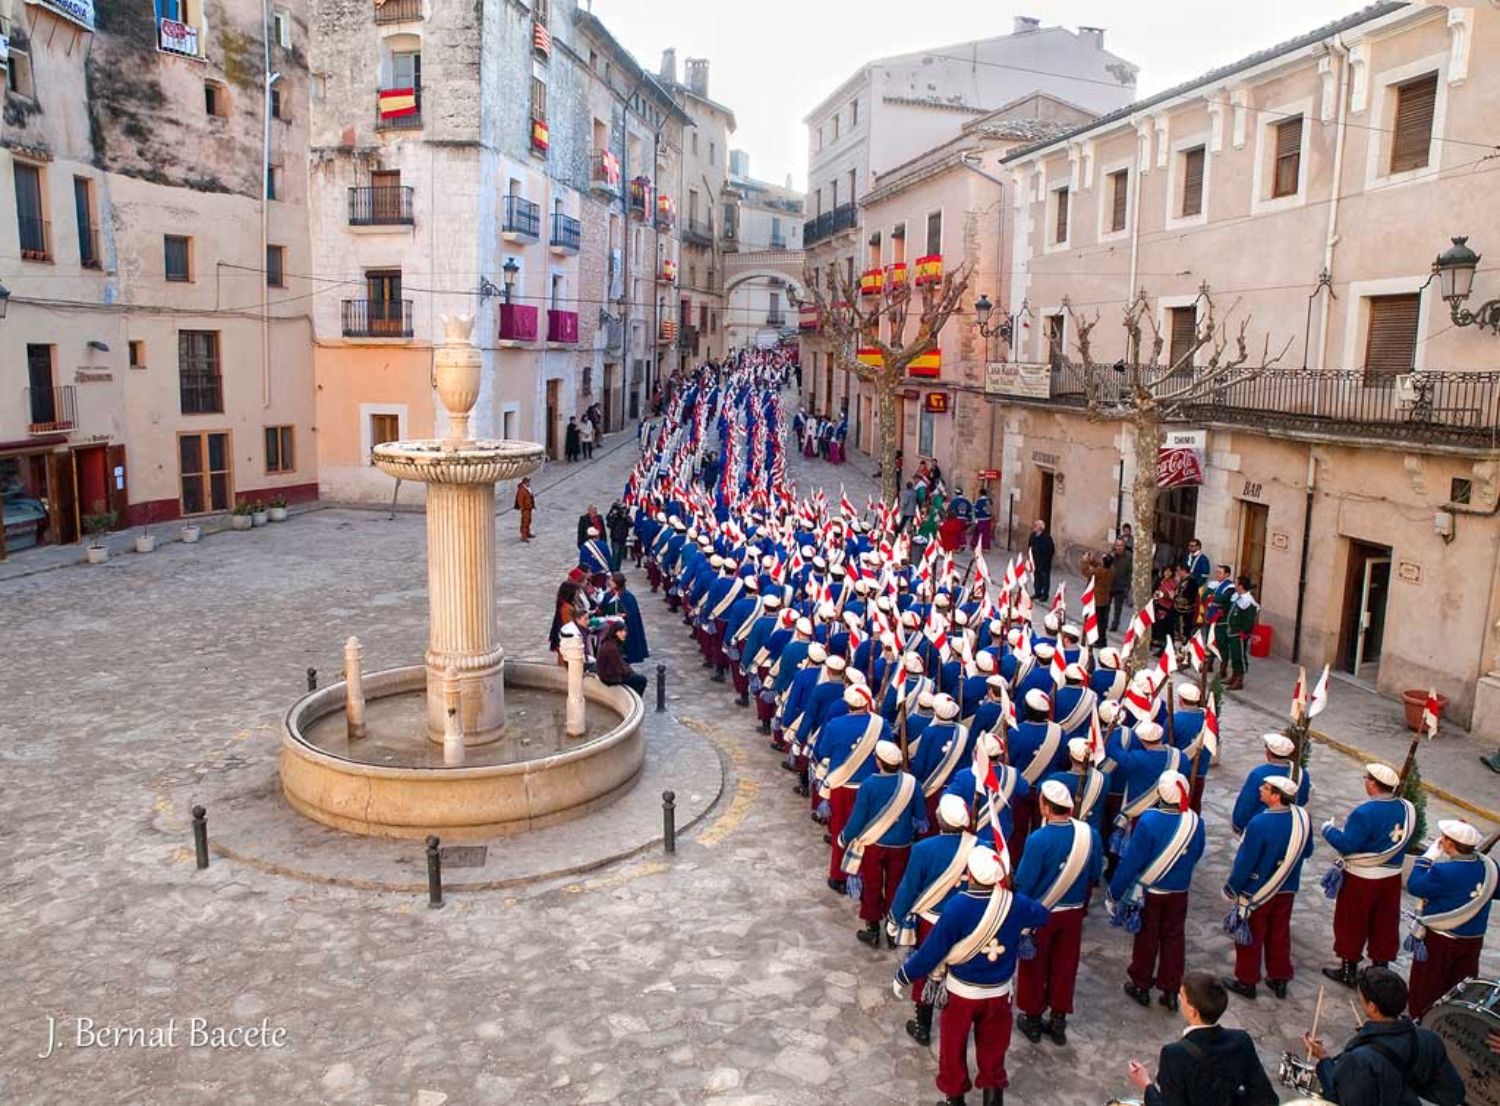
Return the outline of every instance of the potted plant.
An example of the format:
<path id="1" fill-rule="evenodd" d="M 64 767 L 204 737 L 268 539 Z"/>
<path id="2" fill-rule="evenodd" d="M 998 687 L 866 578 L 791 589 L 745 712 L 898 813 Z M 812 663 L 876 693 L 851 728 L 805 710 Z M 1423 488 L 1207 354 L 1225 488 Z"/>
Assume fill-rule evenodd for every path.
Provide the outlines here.
<path id="1" fill-rule="evenodd" d="M 189 544 L 196 543 L 200 540 L 202 531 L 201 526 L 195 523 L 185 523 L 181 528 L 181 541 Z"/>
<path id="2" fill-rule="evenodd" d="M 93 564 L 99 564 L 107 561 L 109 552 L 104 542 L 104 536 L 114 525 L 115 517 L 113 513 L 105 512 L 86 516 L 84 520 L 84 526 L 90 537 L 86 552 L 87 562 Z"/>
<path id="3" fill-rule="evenodd" d="M 268 507 L 269 521 L 275 523 L 284 522 L 287 518 L 287 506 L 285 498 L 281 496 L 276 496 L 269 500 Z"/>
<path id="4" fill-rule="evenodd" d="M 149 528 L 152 518 L 152 506 L 146 505 L 141 533 L 135 538 L 135 548 L 138 553 L 149 553 L 155 550 L 156 540 L 155 536 L 151 534 Z"/>
<path id="5" fill-rule="evenodd" d="M 232 528 L 236 530 L 250 530 L 253 524 L 251 509 L 251 505 L 247 503 L 239 503 L 232 509 L 230 519 Z"/>
<path id="6" fill-rule="evenodd" d="M 252 522 L 253 526 L 258 528 L 266 525 L 269 520 L 266 506 L 261 501 L 255 501 L 250 506 Z"/>

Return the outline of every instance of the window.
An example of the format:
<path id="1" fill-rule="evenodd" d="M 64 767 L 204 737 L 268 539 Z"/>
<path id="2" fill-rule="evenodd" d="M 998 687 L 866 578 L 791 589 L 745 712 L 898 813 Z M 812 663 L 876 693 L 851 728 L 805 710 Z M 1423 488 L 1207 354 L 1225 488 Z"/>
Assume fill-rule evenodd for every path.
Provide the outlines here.
<path id="1" fill-rule="evenodd" d="M 142 340 L 128 340 L 128 366 L 133 369 L 143 369 L 147 368 L 145 342 Z"/>
<path id="2" fill-rule="evenodd" d="M 32 67 L 29 54 L 12 47 L 9 53 L 7 71 L 7 91 L 28 98 L 35 98 L 35 90 Z"/>
<path id="3" fill-rule="evenodd" d="M 852 169 L 848 173 L 848 195 L 849 203 L 854 204 L 857 200 L 857 189 L 856 184 L 857 180 L 856 171 Z"/>
<path id="4" fill-rule="evenodd" d="M 935 415 L 923 406 L 919 411 L 918 444 L 918 453 L 929 456 L 933 453 L 935 433 Z"/>
<path id="5" fill-rule="evenodd" d="M 290 472 L 295 471 L 294 426 L 284 425 L 265 427 L 265 471 L 269 474 Z"/>
<path id="6" fill-rule="evenodd" d="M 398 337 L 405 336 L 407 328 L 405 305 L 402 294 L 402 274 L 400 270 L 369 270 L 365 273 L 367 298 L 367 326 L 369 335 L 376 337 Z"/>
<path id="7" fill-rule="evenodd" d="M 227 431 L 179 434 L 179 458 L 181 514 L 192 515 L 229 510 L 232 498 L 232 478 L 230 468 L 230 454 Z"/>
<path id="8" fill-rule="evenodd" d="M 694 157 L 698 156 L 699 150 L 699 135 L 695 129 L 691 134 L 691 152 Z"/>
<path id="9" fill-rule="evenodd" d="M 1110 233 L 1126 230 L 1128 215 L 1129 169 L 1122 169 L 1109 174 L 1110 194 L 1110 213 L 1108 226 Z"/>
<path id="10" fill-rule="evenodd" d="M 1426 167 L 1429 163 L 1437 91 L 1438 73 L 1430 73 L 1398 86 L 1392 138 L 1390 172 L 1395 173 Z"/>
<path id="11" fill-rule="evenodd" d="M 33 431 L 50 431 L 69 428 L 65 420 L 59 421 L 59 399 L 62 394 L 54 385 L 54 346 L 42 344 L 28 344 L 26 348 L 28 369 L 29 428 Z"/>
<path id="12" fill-rule="evenodd" d="M 285 288 L 285 247 L 278 245 L 268 245 L 266 249 L 266 283 L 268 287 Z"/>
<path id="13" fill-rule="evenodd" d="M 191 238 L 177 235 L 164 235 L 164 246 L 165 279 L 174 282 L 187 282 L 192 280 L 191 267 Z"/>
<path id="14" fill-rule="evenodd" d="M 1173 372 L 1185 371 L 1190 373 L 1192 368 L 1192 356 L 1195 351 L 1197 335 L 1197 310 L 1195 304 L 1184 307 L 1176 307 L 1169 309 L 1168 369 Z"/>
<path id="15" fill-rule="evenodd" d="M 1468 478 L 1456 477 L 1450 480 L 1450 502 L 1459 505 L 1469 505 L 1472 501 L 1472 480 Z"/>
<path id="16" fill-rule="evenodd" d="M 275 11 L 272 17 L 275 42 L 283 49 L 291 49 L 291 20 L 288 13 L 281 11 Z"/>
<path id="17" fill-rule="evenodd" d="M 289 90 L 284 90 L 279 83 L 271 88 L 271 114 L 273 118 L 283 121 L 290 121 Z"/>
<path id="18" fill-rule="evenodd" d="M 533 76 L 531 82 L 530 103 L 532 120 L 545 121 L 547 117 L 546 113 L 547 107 L 547 86 L 539 77 Z"/>
<path id="19" fill-rule="evenodd" d="M 941 254 L 942 234 L 942 215 L 941 211 L 929 213 L 927 218 L 926 237 L 926 255 L 936 255 Z"/>
<path id="20" fill-rule="evenodd" d="M 904 222 L 898 224 L 891 230 L 892 264 L 904 264 L 906 260 L 906 248 L 905 244 L 906 226 Z"/>
<path id="21" fill-rule="evenodd" d="M 180 405 L 182 414 L 222 413 L 223 409 L 220 364 L 219 335 L 218 331 L 197 331 L 183 330 L 178 333 L 179 343 Z"/>
<path id="22" fill-rule="evenodd" d="M 400 437 L 399 415 L 392 413 L 375 413 L 370 415 L 370 443 L 372 451 L 376 446 L 390 442 L 398 441 Z"/>
<path id="23" fill-rule="evenodd" d="M 836 115 L 831 119 L 832 133 L 832 140 L 837 141 L 840 136 L 840 117 Z"/>
<path id="24" fill-rule="evenodd" d="M 1183 151 L 1182 156 L 1183 182 L 1180 214 L 1184 217 L 1197 216 L 1203 213 L 1203 191 L 1205 160 L 1205 147 L 1199 146 Z"/>
<path id="25" fill-rule="evenodd" d="M 17 161 L 14 165 L 14 177 L 21 256 L 23 260 L 44 261 L 51 259 L 50 226 L 44 215 L 41 168 Z"/>
<path id="26" fill-rule="evenodd" d="M 208 116 L 219 118 L 227 118 L 228 110 L 227 90 L 224 85 L 217 81 L 209 80 L 204 83 L 205 101 L 205 109 Z"/>
<path id="27" fill-rule="evenodd" d="M 858 126 L 859 120 L 859 102 L 856 100 L 851 102 L 850 108 L 851 110 L 851 128 Z"/>
<path id="28" fill-rule="evenodd" d="M 1301 143 L 1303 130 L 1303 117 L 1299 116 L 1275 124 L 1275 164 L 1272 194 L 1273 198 L 1295 195 L 1299 189 Z"/>
<path id="29" fill-rule="evenodd" d="M 709 162 L 712 164 L 717 164 L 716 147 L 716 143 L 713 141 L 709 141 Z"/>
<path id="30" fill-rule="evenodd" d="M 275 200 L 283 198 L 284 194 L 283 187 L 283 168 L 278 165 L 270 165 L 267 170 L 266 187 L 266 199 Z"/>
<path id="31" fill-rule="evenodd" d="M 1061 245 L 1067 243 L 1069 230 L 1069 188 L 1064 187 L 1054 191 L 1054 195 L 1056 207 L 1054 231 L 1054 244 Z"/>
<path id="32" fill-rule="evenodd" d="M 1048 364 L 1054 369 L 1062 367 L 1065 356 L 1065 317 L 1060 314 L 1046 316 L 1045 335 Z"/>
<path id="33" fill-rule="evenodd" d="M 550 0 L 532 0 L 532 6 L 534 18 L 539 22 L 545 25 L 548 21 L 549 15 Z"/>
<path id="34" fill-rule="evenodd" d="M 1368 297 L 1368 323 L 1364 369 L 1366 383 L 1387 383 L 1397 375 L 1411 372 L 1414 368 L 1419 326 L 1421 293 Z"/>
<path id="35" fill-rule="evenodd" d="M 99 241 L 94 210 L 92 182 L 86 177 L 74 177 L 75 213 L 78 233 L 80 264 L 85 268 L 100 268 L 102 263 L 99 248 Z"/>
<path id="36" fill-rule="evenodd" d="M 816 151 L 821 151 L 824 145 L 823 138 L 823 128 L 820 126 L 817 131 Z"/>

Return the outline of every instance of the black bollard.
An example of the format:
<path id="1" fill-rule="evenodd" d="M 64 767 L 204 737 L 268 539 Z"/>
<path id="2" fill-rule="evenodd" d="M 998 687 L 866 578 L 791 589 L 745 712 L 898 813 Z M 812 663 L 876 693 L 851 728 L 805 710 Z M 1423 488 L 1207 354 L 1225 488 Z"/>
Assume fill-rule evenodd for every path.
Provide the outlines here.
<path id="1" fill-rule="evenodd" d="M 306 672 L 307 690 L 310 692 L 317 690 L 317 670 L 312 667 L 307 667 Z"/>
<path id="2" fill-rule="evenodd" d="M 440 838 L 435 835 L 429 835 L 426 839 L 426 847 L 429 901 L 428 905 L 431 910 L 444 906 L 441 879 Z"/>
<path id="3" fill-rule="evenodd" d="M 662 712 L 666 711 L 666 691 L 665 687 L 666 667 L 664 663 L 659 663 L 656 667 L 656 712 Z"/>
<path id="4" fill-rule="evenodd" d="M 206 809 L 201 805 L 196 805 L 191 808 L 193 834 L 196 857 L 196 867 L 200 870 L 207 869 L 209 865 L 209 855 L 206 822 Z"/>
<path id="5" fill-rule="evenodd" d="M 663 803 L 664 846 L 666 853 L 675 853 L 676 838 L 675 829 L 675 793 L 669 789 L 662 794 Z"/>

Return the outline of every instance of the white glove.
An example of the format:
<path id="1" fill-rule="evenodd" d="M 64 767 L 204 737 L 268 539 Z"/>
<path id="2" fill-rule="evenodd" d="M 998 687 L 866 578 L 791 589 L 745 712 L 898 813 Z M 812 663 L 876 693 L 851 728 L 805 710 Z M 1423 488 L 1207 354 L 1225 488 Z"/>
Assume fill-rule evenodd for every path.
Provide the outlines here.
<path id="1" fill-rule="evenodd" d="M 1441 837 L 1435 839 L 1423 855 L 1424 858 L 1432 861 L 1436 861 L 1442 858 L 1443 854 L 1441 843 Z"/>
<path id="2" fill-rule="evenodd" d="M 909 986 L 902 983 L 899 978 L 894 978 L 892 984 L 892 993 L 898 999 L 902 999 L 906 998 L 909 992 Z"/>
<path id="3" fill-rule="evenodd" d="M 1336 821 L 1330 817 L 1322 823 L 1321 830 L 1325 835 L 1328 830 L 1336 827 Z"/>

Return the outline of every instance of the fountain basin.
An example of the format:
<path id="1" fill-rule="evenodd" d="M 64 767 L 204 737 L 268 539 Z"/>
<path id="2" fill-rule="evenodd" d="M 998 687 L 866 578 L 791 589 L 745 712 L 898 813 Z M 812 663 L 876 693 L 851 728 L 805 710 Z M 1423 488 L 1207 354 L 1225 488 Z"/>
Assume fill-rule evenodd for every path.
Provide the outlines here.
<path id="1" fill-rule="evenodd" d="M 311 738 L 334 715 L 342 717 L 346 693 L 342 681 L 309 693 L 291 707 L 285 718 L 281 764 L 282 789 L 288 802 L 302 814 L 332 828 L 367 836 L 418 838 L 435 833 L 447 840 L 480 839 L 538 828 L 579 816 L 610 802 L 633 783 L 644 762 L 643 705 L 628 688 L 606 686 L 589 677 L 583 684 L 591 728 L 583 737 L 563 741 L 561 751 L 551 751 L 547 741 L 537 742 L 541 755 L 529 755 L 522 744 L 527 726 L 518 717 L 501 740 L 507 748 L 484 753 L 483 762 L 450 767 L 430 763 L 431 744 L 419 723 L 410 732 L 411 764 L 378 763 L 373 757 L 389 745 L 366 737 L 345 755 L 331 751 L 327 737 Z M 419 665 L 375 672 L 364 676 L 365 699 L 373 720 L 381 709 L 381 700 L 425 695 L 427 667 Z M 566 697 L 566 670 L 552 664 L 506 661 L 506 687 L 552 697 L 560 711 Z M 371 759 L 357 759 L 364 743 L 370 743 Z"/>

